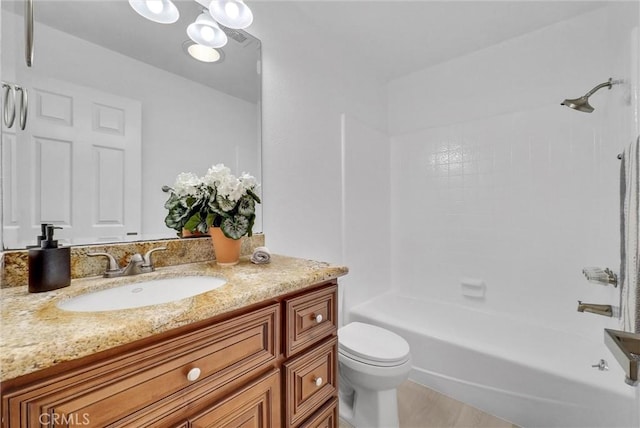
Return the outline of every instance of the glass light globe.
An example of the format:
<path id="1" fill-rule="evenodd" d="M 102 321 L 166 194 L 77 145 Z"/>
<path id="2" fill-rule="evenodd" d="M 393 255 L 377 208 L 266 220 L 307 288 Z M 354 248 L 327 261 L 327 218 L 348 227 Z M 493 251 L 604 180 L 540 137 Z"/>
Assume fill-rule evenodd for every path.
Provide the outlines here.
<path id="1" fill-rule="evenodd" d="M 129 0 L 130 6 L 140 15 L 154 22 L 165 24 L 170 24 L 176 22 L 179 18 L 179 12 L 176 6 L 169 0 Z"/>
<path id="2" fill-rule="evenodd" d="M 209 6 L 209 12 L 216 21 L 228 28 L 239 29 L 247 28 L 253 22 L 253 14 L 247 5 L 241 0 L 212 0 Z"/>
<path id="3" fill-rule="evenodd" d="M 212 48 L 219 48 L 225 46 L 228 40 L 227 36 L 207 12 L 202 12 L 196 19 L 194 22 L 187 27 L 187 34 L 191 40 L 198 44 Z"/>

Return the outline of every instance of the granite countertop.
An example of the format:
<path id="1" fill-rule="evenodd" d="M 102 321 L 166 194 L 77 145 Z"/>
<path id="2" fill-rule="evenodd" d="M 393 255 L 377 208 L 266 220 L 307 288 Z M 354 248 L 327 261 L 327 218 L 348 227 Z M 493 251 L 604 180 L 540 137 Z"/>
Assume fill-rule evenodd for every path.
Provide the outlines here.
<path id="1" fill-rule="evenodd" d="M 342 276 L 348 272 L 347 267 L 330 265 L 326 263 L 282 256 L 274 255 L 270 264 L 256 265 L 251 263 L 247 257 L 242 257 L 238 265 L 231 267 L 220 267 L 214 262 L 193 263 L 157 269 L 156 272 L 128 277 L 108 279 L 97 277 L 72 280 L 71 286 L 54 291 L 39 293 L 28 293 L 26 286 L 3 289 L 0 305 L 1 317 L 0 352 L 0 381 L 11 379 L 66 361 L 72 360 L 150 336 L 305 288 L 310 285 Z M 104 312 L 72 312 L 59 309 L 56 304 L 60 301 L 85 293 L 128 283 L 144 281 L 153 278 L 168 278 L 189 275 L 215 276 L 225 278 L 228 282 L 218 289 L 178 301 L 154 306 Z"/>

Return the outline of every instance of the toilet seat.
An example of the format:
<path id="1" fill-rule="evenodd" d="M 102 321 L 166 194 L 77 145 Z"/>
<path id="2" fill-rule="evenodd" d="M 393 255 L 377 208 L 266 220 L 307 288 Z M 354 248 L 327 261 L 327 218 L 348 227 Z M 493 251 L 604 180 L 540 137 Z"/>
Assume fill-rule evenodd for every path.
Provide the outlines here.
<path id="1" fill-rule="evenodd" d="M 384 367 L 389 367 L 401 365 L 410 359 L 410 351 L 409 344 L 400 336 L 386 329 L 372 325 L 358 322 L 352 322 L 338 330 L 339 353 L 348 358 L 370 365 Z"/>

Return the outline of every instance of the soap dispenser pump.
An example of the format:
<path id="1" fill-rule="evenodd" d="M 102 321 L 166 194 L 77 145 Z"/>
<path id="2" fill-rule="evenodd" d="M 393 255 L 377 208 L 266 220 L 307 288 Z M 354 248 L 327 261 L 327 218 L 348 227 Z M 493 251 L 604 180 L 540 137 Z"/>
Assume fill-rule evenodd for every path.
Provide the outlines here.
<path id="1" fill-rule="evenodd" d="M 29 281 L 28 292 L 40 292 L 49 291 L 65 287 L 70 285 L 70 247 L 60 247 L 57 240 L 54 240 L 54 229 L 63 229 L 47 223 L 43 228 L 45 231 L 44 239 L 40 240 L 40 249 L 30 249 L 28 254 L 29 276 Z"/>

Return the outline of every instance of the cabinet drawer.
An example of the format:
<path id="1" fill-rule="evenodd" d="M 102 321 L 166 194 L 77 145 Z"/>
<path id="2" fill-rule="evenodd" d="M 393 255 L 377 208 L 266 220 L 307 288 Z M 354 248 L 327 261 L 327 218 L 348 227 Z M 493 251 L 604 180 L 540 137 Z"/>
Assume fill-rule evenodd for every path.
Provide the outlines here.
<path id="1" fill-rule="evenodd" d="M 288 357 L 335 333 L 337 329 L 337 286 L 333 285 L 315 292 L 307 293 L 301 296 L 285 300 L 285 310 L 287 333 L 285 347 L 285 355 Z"/>
<path id="2" fill-rule="evenodd" d="M 10 426 L 40 426 L 42 415 L 47 414 L 44 426 L 58 426 L 55 421 L 75 420 L 88 421 L 85 426 L 104 426 L 115 423 L 178 391 L 197 389 L 201 382 L 208 384 L 210 388 L 227 384 L 245 374 L 252 374 L 275 362 L 278 353 L 279 309 L 277 304 L 246 315 L 200 329 L 172 340 L 167 340 L 103 363 L 95 363 L 90 368 L 71 372 L 47 382 L 38 384 L 26 391 L 18 391 L 9 398 L 9 413 Z M 199 370 L 198 379 L 188 380 L 187 375 Z"/>
<path id="3" fill-rule="evenodd" d="M 238 427 L 249 428 L 280 428 L 281 424 L 280 405 L 280 377 L 277 368 L 257 381 L 243 388 L 196 416 L 190 419 L 189 428 L 234 428 Z"/>
<path id="4" fill-rule="evenodd" d="M 338 428 L 339 424 L 338 403 L 338 399 L 334 398 L 323 406 L 317 413 L 300 426 L 300 428 Z"/>
<path id="5" fill-rule="evenodd" d="M 325 402 L 330 398 L 336 396 L 337 376 L 337 337 L 333 337 L 324 343 L 284 364 L 286 396 L 286 422 L 285 426 L 290 427 L 296 426 L 309 416 Z"/>

